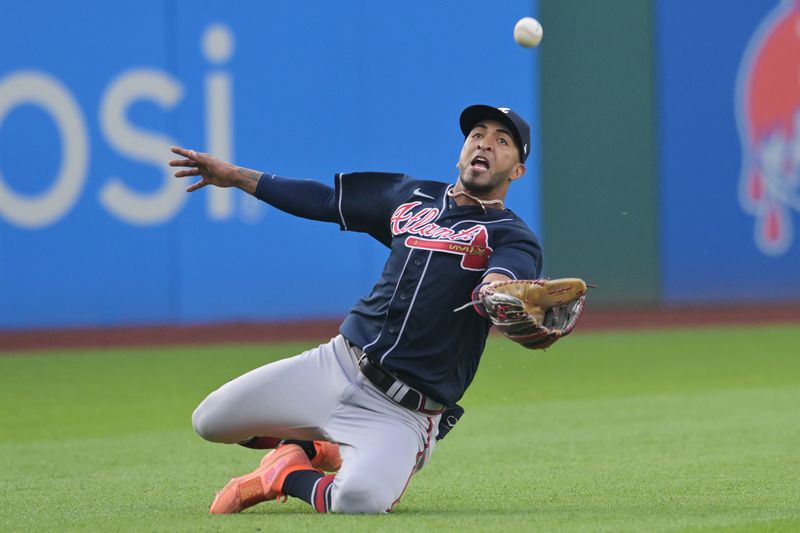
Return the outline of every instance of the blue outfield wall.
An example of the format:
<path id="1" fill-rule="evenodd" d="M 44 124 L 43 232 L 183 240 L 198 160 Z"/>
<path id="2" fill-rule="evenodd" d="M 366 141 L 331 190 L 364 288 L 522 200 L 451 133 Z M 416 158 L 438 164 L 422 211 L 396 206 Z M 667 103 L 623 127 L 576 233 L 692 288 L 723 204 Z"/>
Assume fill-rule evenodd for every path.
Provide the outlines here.
<path id="1" fill-rule="evenodd" d="M 800 73 L 800 1 L 708 0 L 657 0 L 656 31 L 661 214 L 663 298 L 667 303 L 786 299 L 800 299 Z"/>
<path id="2" fill-rule="evenodd" d="M 341 234 L 337 226 L 292 218 L 237 191 L 206 190 L 186 196 L 183 183 L 170 177 L 168 146 L 175 143 L 218 154 L 243 165 L 295 177 L 308 177 L 332 184 L 335 172 L 362 170 L 398 171 L 421 177 L 452 182 L 462 139 L 457 123 L 461 108 L 479 102 L 513 106 L 534 125 L 533 152 L 527 176 L 513 187 L 509 205 L 538 231 L 537 51 L 520 49 L 510 37 L 516 19 L 536 13 L 536 1 L 504 1 L 491 8 L 478 1 L 342 2 L 241 1 L 233 9 L 230 2 L 144 0 L 117 2 L 94 0 L 76 3 L 35 1 L 1 1 L 0 58 L 0 328 L 287 319 L 342 315 L 375 282 L 385 259 L 386 250 L 363 235 Z"/>

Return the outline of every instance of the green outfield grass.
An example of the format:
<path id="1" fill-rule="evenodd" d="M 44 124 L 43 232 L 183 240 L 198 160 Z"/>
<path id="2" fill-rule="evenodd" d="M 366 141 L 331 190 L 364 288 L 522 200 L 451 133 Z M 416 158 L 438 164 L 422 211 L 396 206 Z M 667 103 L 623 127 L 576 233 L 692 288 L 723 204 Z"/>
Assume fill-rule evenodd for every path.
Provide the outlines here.
<path id="1" fill-rule="evenodd" d="M 476 380 L 463 402 L 468 411 L 457 428 L 438 447 L 428 467 L 414 478 L 396 512 L 386 516 L 316 515 L 301 501 L 262 504 L 240 515 L 215 517 L 205 514 L 215 491 L 230 478 L 254 468 L 262 454 L 240 447 L 209 444 L 194 435 L 189 418 L 194 407 L 211 390 L 248 369 L 301 350 L 309 345 L 235 346 L 169 349 L 78 351 L 0 357 L 0 531 L 121 530 L 152 531 L 238 530 L 275 532 L 305 530 L 408 531 L 800 531 L 800 327 L 775 327 L 574 334 L 544 353 L 525 351 L 502 339 L 491 339 Z"/>

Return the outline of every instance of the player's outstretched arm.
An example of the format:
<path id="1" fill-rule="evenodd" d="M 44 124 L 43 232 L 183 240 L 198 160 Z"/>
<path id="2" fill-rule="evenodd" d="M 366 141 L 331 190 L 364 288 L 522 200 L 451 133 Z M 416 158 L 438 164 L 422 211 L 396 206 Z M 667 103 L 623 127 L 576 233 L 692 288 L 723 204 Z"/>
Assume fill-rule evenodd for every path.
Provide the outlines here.
<path id="1" fill-rule="evenodd" d="M 175 178 L 183 178 L 193 176 L 201 176 L 200 180 L 186 188 L 187 192 L 192 192 L 209 185 L 226 188 L 235 187 L 279 209 L 294 215 L 309 219 L 330 222 L 338 222 L 338 213 L 335 202 L 335 193 L 334 189 L 312 180 L 289 179 L 234 165 L 208 154 L 175 146 L 170 151 L 184 158 L 169 160 L 169 166 L 181 168 L 174 173 Z"/>
<path id="2" fill-rule="evenodd" d="M 208 185 L 212 185 L 223 188 L 234 187 L 238 188 L 249 194 L 254 194 L 260 177 L 262 173 L 258 171 L 237 166 L 210 155 L 181 147 L 173 146 L 170 151 L 184 158 L 169 160 L 169 167 L 183 167 L 174 173 L 175 178 L 183 178 L 193 176 L 201 176 L 200 180 L 186 188 L 187 192 L 192 192 L 200 189 Z"/>

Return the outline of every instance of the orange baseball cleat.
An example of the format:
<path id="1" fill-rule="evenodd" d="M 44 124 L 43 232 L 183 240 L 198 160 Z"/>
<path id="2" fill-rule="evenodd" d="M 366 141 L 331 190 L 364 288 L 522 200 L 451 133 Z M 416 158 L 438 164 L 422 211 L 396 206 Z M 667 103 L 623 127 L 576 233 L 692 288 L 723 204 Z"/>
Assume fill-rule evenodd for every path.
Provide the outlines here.
<path id="1" fill-rule="evenodd" d="M 281 491 L 287 475 L 294 471 L 314 469 L 304 451 L 297 445 L 290 444 L 280 446 L 268 454 L 262 459 L 261 464 L 254 472 L 243 476 L 231 479 L 222 490 L 217 493 L 209 511 L 212 514 L 226 514 L 237 513 L 260 502 L 281 498 L 286 499 Z"/>
<path id="2" fill-rule="evenodd" d="M 314 468 L 328 472 L 336 472 L 340 469 L 342 462 L 339 452 L 339 444 L 324 441 L 314 441 L 314 445 L 316 452 L 315 458 L 310 461 Z"/>

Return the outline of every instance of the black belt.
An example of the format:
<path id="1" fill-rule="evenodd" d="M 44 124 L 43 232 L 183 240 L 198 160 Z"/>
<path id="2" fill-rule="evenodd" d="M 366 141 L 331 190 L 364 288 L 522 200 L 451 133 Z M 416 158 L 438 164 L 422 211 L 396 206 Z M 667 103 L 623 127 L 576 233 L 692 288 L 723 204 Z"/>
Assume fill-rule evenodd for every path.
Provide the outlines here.
<path id="1" fill-rule="evenodd" d="M 368 358 L 361 348 L 353 345 L 345 339 L 346 342 L 356 356 L 359 368 L 363 375 L 380 391 L 396 403 L 408 409 L 417 411 L 427 414 L 440 414 L 445 406 L 406 384 L 394 376 L 381 366 Z"/>

